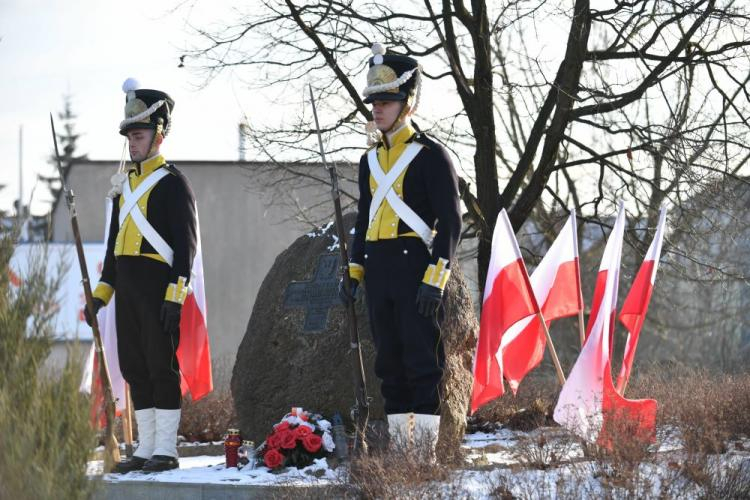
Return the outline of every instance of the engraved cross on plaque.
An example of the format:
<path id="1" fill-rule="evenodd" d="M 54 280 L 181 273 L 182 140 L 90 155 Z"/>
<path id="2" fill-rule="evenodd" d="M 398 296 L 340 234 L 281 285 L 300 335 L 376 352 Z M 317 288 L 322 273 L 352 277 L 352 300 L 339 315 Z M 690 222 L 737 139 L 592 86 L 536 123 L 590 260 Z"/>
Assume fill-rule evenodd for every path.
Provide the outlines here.
<path id="1" fill-rule="evenodd" d="M 340 256 L 334 254 L 324 254 L 319 257 L 317 266 L 312 281 L 298 281 L 290 283 L 284 293 L 283 305 L 288 308 L 293 307 L 305 307 L 305 317 L 302 331 L 306 333 L 319 332 L 325 330 L 330 309 L 342 304 L 338 295 L 339 267 Z"/>

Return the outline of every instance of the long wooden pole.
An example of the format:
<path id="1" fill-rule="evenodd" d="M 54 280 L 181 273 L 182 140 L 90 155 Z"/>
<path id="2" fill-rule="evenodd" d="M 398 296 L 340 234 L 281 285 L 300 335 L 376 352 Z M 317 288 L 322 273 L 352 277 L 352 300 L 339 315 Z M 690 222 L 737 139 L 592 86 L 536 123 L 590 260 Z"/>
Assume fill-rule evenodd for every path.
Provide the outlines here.
<path id="1" fill-rule="evenodd" d="M 129 384 L 125 384 L 125 407 L 122 414 L 123 432 L 123 436 L 125 444 L 126 457 L 132 457 L 133 453 L 133 439 L 132 416 L 132 405 L 130 395 Z"/>
<path id="2" fill-rule="evenodd" d="M 366 382 L 363 357 L 361 347 L 354 302 L 350 301 L 346 306 L 348 325 L 349 329 L 350 351 L 352 358 L 352 369 L 355 386 L 355 405 L 352 409 L 353 418 L 355 425 L 355 439 L 353 445 L 353 451 L 355 455 L 366 454 L 368 449 L 366 434 L 369 416 L 369 398 L 367 394 Z M 343 286 L 348 296 L 352 288 L 349 270 L 349 261 L 347 247 L 347 232 L 344 226 L 340 198 L 337 173 L 334 165 L 328 165 L 325 155 L 315 101 L 311 85 L 308 85 L 310 93 L 310 98 L 316 129 L 321 159 L 324 166 L 329 172 L 331 181 L 331 193 L 334 205 L 334 213 L 339 243 Z"/>
<path id="3" fill-rule="evenodd" d="M 581 348 L 583 348 L 585 341 L 584 319 L 583 308 L 581 308 L 578 313 L 579 333 L 580 340 L 580 344 Z M 583 299 L 581 297 L 581 303 L 583 303 Z"/>
<path id="4" fill-rule="evenodd" d="M 98 322 L 93 304 L 93 297 L 77 217 L 74 194 L 65 181 L 57 140 L 53 117 L 50 112 L 50 118 L 58 170 L 70 216 L 71 223 L 82 279 L 87 309 L 91 318 L 91 324 L 94 340 L 95 349 L 98 361 L 100 379 L 102 383 L 104 395 L 104 406 L 106 422 L 105 429 L 104 473 L 111 472 L 120 459 L 119 446 L 114 432 L 115 408 L 115 399 L 113 394 L 110 375 L 101 337 Z"/>
<path id="5" fill-rule="evenodd" d="M 625 380 L 622 384 L 618 384 L 617 391 L 620 395 L 624 397 L 624 393 L 627 386 L 629 380 Z"/>
<path id="6" fill-rule="evenodd" d="M 585 306 L 582 290 L 582 285 L 580 267 L 580 262 L 578 242 L 578 228 L 577 224 L 576 213 L 574 209 L 571 209 L 570 212 L 573 219 L 572 229 L 573 233 L 573 240 L 575 247 L 575 255 L 577 260 L 576 264 L 577 280 L 577 286 L 579 294 L 579 306 L 580 304 L 578 315 L 580 347 L 583 348 L 585 341 L 584 312 L 583 310 Z"/>
<path id="7" fill-rule="evenodd" d="M 564 385 L 566 380 L 557 355 L 550 333 L 543 315 L 540 309 L 537 315 L 544 329 L 545 335 L 549 346 L 550 352 L 560 385 Z"/>

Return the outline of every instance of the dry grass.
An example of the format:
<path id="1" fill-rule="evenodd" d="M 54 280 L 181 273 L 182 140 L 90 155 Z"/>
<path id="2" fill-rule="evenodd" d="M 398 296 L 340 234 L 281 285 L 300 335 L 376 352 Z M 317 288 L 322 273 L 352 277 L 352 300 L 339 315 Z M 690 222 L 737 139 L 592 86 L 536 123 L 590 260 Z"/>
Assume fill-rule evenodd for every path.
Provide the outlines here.
<path id="1" fill-rule="evenodd" d="M 744 462 L 734 463 L 726 467 L 720 467 L 715 464 L 710 463 L 705 466 L 704 470 L 709 479 L 704 488 L 704 498 L 719 498 L 729 500 L 737 500 L 750 498 L 750 461 L 746 460 Z"/>
<path id="2" fill-rule="evenodd" d="M 183 436 L 189 442 L 208 442 L 222 440 L 228 428 L 239 428 L 232 394 L 229 388 L 228 379 L 234 360 L 226 357 L 213 360 L 212 367 L 215 390 L 196 402 L 189 397 L 183 398 L 181 420 L 178 433 Z"/>
<path id="3" fill-rule="evenodd" d="M 727 374 L 715 373 L 700 369 L 662 365 L 643 368 L 636 372 L 625 394 L 629 399 L 652 398 L 658 401 L 657 425 L 661 428 L 667 426 L 680 433 L 689 451 L 694 452 L 720 453 L 724 451 L 726 442 L 737 437 L 750 435 L 750 373 Z M 478 411 L 473 422 L 475 427 L 490 427 L 494 424 L 503 425 L 511 429 L 528 431 L 546 425 L 555 425 L 550 418 L 559 390 L 553 379 L 529 378 L 521 387 L 516 397 L 507 395 L 485 406 Z M 629 441 L 631 429 L 622 429 L 622 442 Z"/>
<path id="4" fill-rule="evenodd" d="M 670 426 L 678 431 L 688 451 L 692 453 L 723 453 L 729 440 L 742 436 L 750 436 L 750 373 L 730 374 L 720 374 L 698 369 L 651 367 L 643 377 L 637 378 L 628 393 L 628 397 L 650 397 L 659 401 L 659 410 L 657 416 L 657 426 Z"/>
<path id="5" fill-rule="evenodd" d="M 221 440 L 228 428 L 237 427 L 237 419 L 230 390 L 215 391 L 198 401 L 194 401 L 188 397 L 183 400 L 181 420 L 179 430 L 179 434 L 183 435 L 188 442 L 207 442 Z"/>
<path id="6" fill-rule="evenodd" d="M 571 462 L 566 453 L 574 443 L 575 438 L 559 439 L 553 444 L 543 430 L 517 442 L 514 454 L 525 472 L 564 470 L 566 477 L 556 485 L 543 485 L 549 493 L 561 498 L 605 497 L 632 498 L 672 498 L 690 491 L 693 498 L 750 498 L 750 460 L 733 461 L 726 455 L 718 457 L 727 451 L 727 444 L 750 435 L 750 373 L 725 374 L 673 365 L 640 368 L 625 393 L 629 399 L 652 398 L 658 401 L 657 427 L 660 431 L 660 439 L 677 438 L 683 447 L 672 459 L 670 453 L 656 453 L 642 440 L 634 439 L 635 429 L 622 426 L 608 431 L 614 445 L 611 450 L 583 444 L 585 460 Z M 555 424 L 549 419 L 556 400 L 558 389 L 553 379 L 537 378 L 525 381 L 517 397 L 507 396 L 480 409 L 472 423 L 474 428 L 486 430 L 499 425 L 523 431 Z M 521 498 L 540 498 L 538 476 L 517 474 L 495 476 L 489 485 L 494 498 L 511 498 L 511 491 Z"/>
<path id="7" fill-rule="evenodd" d="M 546 470 L 556 467 L 567 461 L 573 449 L 579 445 L 578 440 L 569 435 L 555 436 L 551 436 L 541 430 L 540 432 L 521 438 L 516 445 L 513 451 L 514 458 L 524 467 L 533 469 Z"/>
<path id="8" fill-rule="evenodd" d="M 552 379 L 537 377 L 531 375 L 521 385 L 516 396 L 508 394 L 482 407 L 477 411 L 472 420 L 474 425 L 481 426 L 486 423 L 503 425 L 514 430 L 530 431 L 541 426 L 553 425 L 551 415 L 559 390 L 557 383 Z"/>
<path id="9" fill-rule="evenodd" d="M 405 448 L 393 447 L 384 451 L 374 452 L 366 456 L 356 457 L 351 461 L 344 484 L 350 496 L 365 499 L 387 499 L 462 498 L 466 496 L 460 489 L 460 475 L 456 475 L 456 470 L 453 466 L 439 463 L 432 459 L 430 447 L 425 440 L 419 440 L 414 446 Z"/>

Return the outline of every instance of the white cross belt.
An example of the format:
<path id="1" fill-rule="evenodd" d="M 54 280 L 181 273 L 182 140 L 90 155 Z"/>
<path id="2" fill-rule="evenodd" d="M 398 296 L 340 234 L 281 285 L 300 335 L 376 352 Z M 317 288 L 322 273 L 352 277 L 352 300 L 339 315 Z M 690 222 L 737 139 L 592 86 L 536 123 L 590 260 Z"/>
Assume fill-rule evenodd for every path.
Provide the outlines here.
<path id="1" fill-rule="evenodd" d="M 397 195 L 393 188 L 393 184 L 421 150 L 422 145 L 412 142 L 407 147 L 387 174 L 384 173 L 377 158 L 376 148 L 371 149 L 368 155 L 369 170 L 378 185 L 371 201 L 369 213 L 369 224 L 372 222 L 384 200 L 388 202 L 398 217 L 402 220 L 414 231 L 418 234 L 428 248 L 431 248 L 433 239 L 432 229 Z"/>
<path id="2" fill-rule="evenodd" d="M 123 205 L 120 210 L 119 217 L 119 226 L 121 228 L 127 216 L 129 215 L 144 237 L 164 260 L 172 267 L 174 254 L 172 249 L 147 220 L 138 203 L 141 198 L 164 177 L 170 173 L 166 168 L 159 168 L 153 172 L 141 182 L 134 192 L 131 189 L 128 178 L 123 183 Z"/>

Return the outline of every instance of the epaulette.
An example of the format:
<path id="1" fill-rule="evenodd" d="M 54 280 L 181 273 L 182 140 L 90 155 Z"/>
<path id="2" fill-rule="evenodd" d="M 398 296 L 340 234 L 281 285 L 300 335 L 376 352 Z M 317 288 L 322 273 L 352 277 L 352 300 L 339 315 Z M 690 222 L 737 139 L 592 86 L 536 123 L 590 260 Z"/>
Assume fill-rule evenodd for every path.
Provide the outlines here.
<path id="1" fill-rule="evenodd" d="M 421 144 L 428 148 L 432 148 L 440 146 L 440 144 L 424 132 L 417 132 L 412 136 L 412 140 Z"/>
<path id="2" fill-rule="evenodd" d="M 164 165 L 164 168 L 174 175 L 179 175 L 179 172 L 175 165 L 167 163 L 167 164 Z"/>

